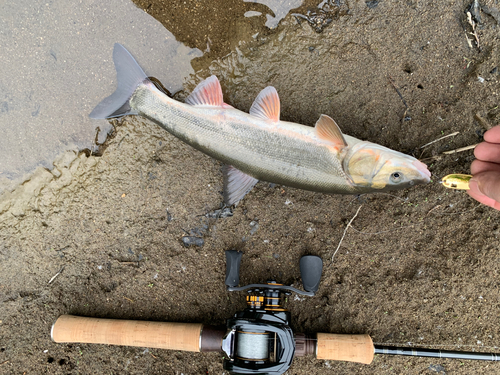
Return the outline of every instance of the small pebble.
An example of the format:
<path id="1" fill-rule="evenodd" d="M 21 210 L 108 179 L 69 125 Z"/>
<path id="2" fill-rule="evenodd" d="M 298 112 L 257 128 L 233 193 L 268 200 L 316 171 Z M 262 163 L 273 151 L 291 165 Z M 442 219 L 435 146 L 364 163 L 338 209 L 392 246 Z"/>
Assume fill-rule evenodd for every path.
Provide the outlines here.
<path id="1" fill-rule="evenodd" d="M 445 368 L 441 365 L 430 365 L 429 368 L 429 370 L 434 371 L 438 373 L 446 374 Z"/>
<path id="2" fill-rule="evenodd" d="M 259 225 L 258 222 L 254 221 L 253 220 L 250 224 L 250 225 L 252 228 L 250 231 L 250 235 L 256 234 L 254 233 L 259 229 Z"/>
<path id="3" fill-rule="evenodd" d="M 233 215 L 233 213 L 231 209 L 227 207 L 226 208 L 218 210 L 216 210 L 205 215 L 207 218 L 211 218 L 216 219 L 221 218 L 232 217 Z"/>
<path id="4" fill-rule="evenodd" d="M 185 247 L 188 247 L 192 245 L 196 246 L 201 247 L 204 245 L 204 239 L 199 237 L 191 236 L 184 236 L 183 238 L 182 236 L 182 241 Z"/>

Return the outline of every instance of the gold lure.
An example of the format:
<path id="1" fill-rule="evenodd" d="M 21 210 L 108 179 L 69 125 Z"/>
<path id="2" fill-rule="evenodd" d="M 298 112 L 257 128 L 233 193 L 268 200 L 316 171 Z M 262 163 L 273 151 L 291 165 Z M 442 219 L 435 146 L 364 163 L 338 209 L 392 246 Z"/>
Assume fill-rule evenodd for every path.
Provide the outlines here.
<path id="1" fill-rule="evenodd" d="M 441 182 L 443 186 L 450 189 L 463 190 L 469 190 L 469 182 L 472 177 L 471 175 L 459 174 L 450 174 L 442 178 Z"/>

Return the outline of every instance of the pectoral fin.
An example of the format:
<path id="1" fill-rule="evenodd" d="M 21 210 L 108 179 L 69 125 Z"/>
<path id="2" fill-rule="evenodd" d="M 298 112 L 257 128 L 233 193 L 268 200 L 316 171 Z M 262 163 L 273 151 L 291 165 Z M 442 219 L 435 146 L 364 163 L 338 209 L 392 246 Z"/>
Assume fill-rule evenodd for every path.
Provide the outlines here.
<path id="1" fill-rule="evenodd" d="M 237 169 L 232 166 L 225 166 L 223 171 L 224 177 L 224 201 L 227 206 L 235 205 L 254 187 L 258 180 L 244 173 Z"/>

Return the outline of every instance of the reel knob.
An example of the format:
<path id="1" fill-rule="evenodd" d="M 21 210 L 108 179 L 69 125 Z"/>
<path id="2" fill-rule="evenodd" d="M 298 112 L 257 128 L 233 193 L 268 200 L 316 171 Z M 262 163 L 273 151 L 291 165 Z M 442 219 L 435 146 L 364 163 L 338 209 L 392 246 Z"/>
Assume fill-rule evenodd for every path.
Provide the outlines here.
<path id="1" fill-rule="evenodd" d="M 241 259 L 243 253 L 235 250 L 229 250 L 225 251 L 226 257 L 226 272 L 225 285 L 229 287 L 237 287 L 239 283 L 239 276 Z"/>
<path id="2" fill-rule="evenodd" d="M 300 261 L 300 271 L 304 289 L 308 292 L 313 292 L 314 294 L 318 290 L 322 272 L 323 263 L 320 257 L 312 255 L 308 255 L 302 257 Z"/>

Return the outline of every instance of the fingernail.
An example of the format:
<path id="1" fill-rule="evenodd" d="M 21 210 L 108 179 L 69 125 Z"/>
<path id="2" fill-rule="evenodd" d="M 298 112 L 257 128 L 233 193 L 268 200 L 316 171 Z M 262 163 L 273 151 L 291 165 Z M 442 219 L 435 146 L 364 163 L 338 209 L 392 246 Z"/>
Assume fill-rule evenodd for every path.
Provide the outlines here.
<path id="1" fill-rule="evenodd" d="M 469 182 L 469 188 L 472 190 L 477 190 L 481 193 L 484 194 L 481 188 L 478 180 L 474 179 L 474 176 Z"/>

